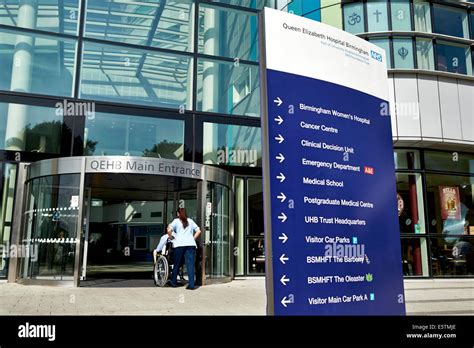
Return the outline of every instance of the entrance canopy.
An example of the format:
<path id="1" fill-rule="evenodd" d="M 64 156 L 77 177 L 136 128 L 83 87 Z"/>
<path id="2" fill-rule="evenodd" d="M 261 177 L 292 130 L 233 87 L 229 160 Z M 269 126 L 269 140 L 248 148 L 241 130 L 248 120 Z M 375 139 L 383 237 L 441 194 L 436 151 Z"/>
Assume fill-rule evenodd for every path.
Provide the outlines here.
<path id="1" fill-rule="evenodd" d="M 149 253 L 167 224 L 173 217 L 173 210 L 184 205 L 203 231 L 201 241 L 202 261 L 197 272 L 203 283 L 229 281 L 233 272 L 233 263 L 231 249 L 233 243 L 232 200 L 232 175 L 222 169 L 196 163 L 152 158 L 113 156 L 91 156 L 50 159 L 30 164 L 23 175 L 25 179 L 25 194 L 20 240 L 31 253 L 22 259 L 17 272 L 17 279 L 23 283 L 38 283 L 61 284 L 79 286 L 81 280 L 85 280 L 92 260 L 113 259 L 107 255 L 101 255 L 96 247 L 93 256 L 89 247 L 99 236 L 108 243 L 103 249 L 109 254 L 115 252 L 114 263 L 125 249 L 136 252 L 134 261 L 147 263 Z M 120 267 L 126 271 L 128 266 L 122 257 Z M 93 257 L 88 260 L 88 253 Z"/>

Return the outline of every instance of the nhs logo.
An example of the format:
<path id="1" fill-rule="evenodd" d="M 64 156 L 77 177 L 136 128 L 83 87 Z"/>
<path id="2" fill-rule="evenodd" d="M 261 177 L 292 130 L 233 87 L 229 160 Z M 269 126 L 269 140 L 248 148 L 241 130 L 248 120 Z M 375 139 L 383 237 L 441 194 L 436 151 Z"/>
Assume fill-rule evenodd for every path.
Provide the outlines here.
<path id="1" fill-rule="evenodd" d="M 372 50 L 371 51 L 371 57 L 376 60 L 380 62 L 382 62 L 382 55 Z"/>

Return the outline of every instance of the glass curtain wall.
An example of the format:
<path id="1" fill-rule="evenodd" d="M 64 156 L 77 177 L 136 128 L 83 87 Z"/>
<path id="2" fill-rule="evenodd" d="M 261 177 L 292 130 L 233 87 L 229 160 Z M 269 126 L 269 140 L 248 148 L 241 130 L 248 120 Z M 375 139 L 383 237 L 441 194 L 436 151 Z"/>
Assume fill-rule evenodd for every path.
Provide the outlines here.
<path id="1" fill-rule="evenodd" d="M 471 46 L 474 42 L 474 36 L 472 32 L 472 12 L 463 7 L 446 3 L 442 5 L 426 1 L 412 0 L 399 0 L 383 1 L 375 0 L 346 3 L 342 5 L 344 16 L 344 30 L 356 34 L 361 34 L 371 42 L 386 50 L 387 54 L 387 68 L 392 69 L 412 69 L 435 70 L 473 76 L 472 62 L 473 58 Z M 441 39 L 435 34 L 442 34 Z"/>

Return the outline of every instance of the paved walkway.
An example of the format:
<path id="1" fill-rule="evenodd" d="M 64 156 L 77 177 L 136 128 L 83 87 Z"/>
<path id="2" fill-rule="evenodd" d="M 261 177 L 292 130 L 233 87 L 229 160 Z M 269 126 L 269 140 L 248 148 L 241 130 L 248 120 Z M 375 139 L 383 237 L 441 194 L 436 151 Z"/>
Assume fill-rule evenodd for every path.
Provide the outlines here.
<path id="1" fill-rule="evenodd" d="M 10 284 L 0 283 L 0 315 L 197 315 L 264 315 L 266 306 L 264 282 L 263 278 L 236 279 L 230 283 L 205 286 L 193 291 L 187 290 L 183 287 L 177 288 L 158 288 L 151 286 L 148 280 L 105 282 L 100 287 L 85 287 L 77 288 L 55 287 Z M 405 280 L 407 311 L 408 315 L 474 315 L 474 280 Z"/>

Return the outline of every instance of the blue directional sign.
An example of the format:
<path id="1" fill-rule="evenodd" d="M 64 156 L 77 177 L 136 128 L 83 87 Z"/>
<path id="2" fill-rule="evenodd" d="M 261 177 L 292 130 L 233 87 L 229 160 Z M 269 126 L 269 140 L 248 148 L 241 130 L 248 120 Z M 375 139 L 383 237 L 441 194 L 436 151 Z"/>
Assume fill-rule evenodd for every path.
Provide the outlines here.
<path id="1" fill-rule="evenodd" d="M 391 128 L 388 106 L 388 89 L 384 51 L 361 39 L 326 25 L 277 11 L 265 9 L 263 78 L 265 87 L 262 124 L 264 167 L 265 228 L 267 259 L 268 314 L 283 315 L 403 315 L 405 311 Z"/>

